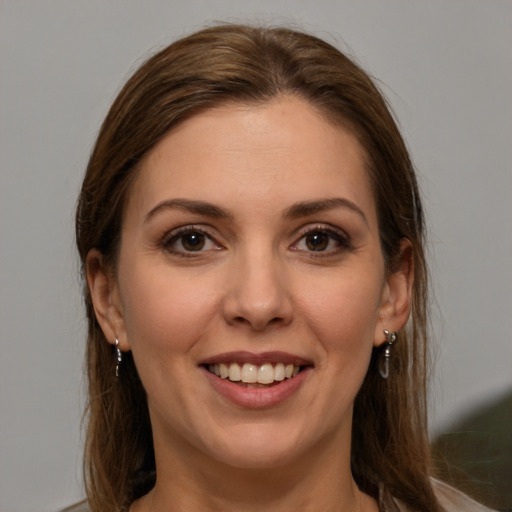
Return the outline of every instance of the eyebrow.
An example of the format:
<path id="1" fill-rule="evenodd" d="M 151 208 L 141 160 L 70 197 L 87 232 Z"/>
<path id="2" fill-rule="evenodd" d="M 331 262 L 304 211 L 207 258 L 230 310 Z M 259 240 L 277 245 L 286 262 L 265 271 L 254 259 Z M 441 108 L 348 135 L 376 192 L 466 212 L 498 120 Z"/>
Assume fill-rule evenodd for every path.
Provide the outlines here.
<path id="1" fill-rule="evenodd" d="M 187 199 L 181 199 L 173 199 L 165 200 L 159 203 L 145 215 L 144 223 L 149 222 L 155 215 L 161 211 L 169 209 L 181 209 L 193 213 L 213 218 L 232 218 L 228 211 L 211 203 L 203 201 Z"/>
<path id="2" fill-rule="evenodd" d="M 300 202 L 293 205 L 285 211 L 284 217 L 294 219 L 307 216 L 341 207 L 352 211 L 359 215 L 368 227 L 368 220 L 362 209 L 358 207 L 355 203 L 345 198 L 336 197 L 334 198 L 329 198 L 311 201 Z"/>
<path id="3" fill-rule="evenodd" d="M 336 197 L 310 201 L 306 201 L 297 203 L 288 208 L 283 214 L 283 218 L 288 219 L 295 219 L 338 208 L 345 208 L 354 212 L 360 216 L 368 227 L 368 221 L 363 211 L 353 202 L 345 198 Z M 219 219 L 229 219 L 233 217 L 228 211 L 216 205 L 205 201 L 178 198 L 174 199 L 165 200 L 159 203 L 145 215 L 144 223 L 148 222 L 156 215 L 160 212 L 169 209 L 181 209 L 196 214 Z"/>

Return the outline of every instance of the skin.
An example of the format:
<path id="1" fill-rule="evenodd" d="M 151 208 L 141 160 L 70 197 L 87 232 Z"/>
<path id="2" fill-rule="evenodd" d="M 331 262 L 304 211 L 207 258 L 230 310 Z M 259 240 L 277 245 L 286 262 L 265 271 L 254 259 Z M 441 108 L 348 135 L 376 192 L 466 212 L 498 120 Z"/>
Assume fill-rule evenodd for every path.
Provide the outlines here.
<path id="1" fill-rule="evenodd" d="M 230 105 L 200 113 L 173 130 L 147 155 L 130 192 L 122 228 L 120 256 L 115 274 L 103 265 L 101 253 L 93 249 L 88 258 L 88 279 L 98 319 L 111 344 L 118 337 L 122 351 L 131 350 L 147 394 L 154 439 L 158 479 L 155 489 L 132 505 L 132 512 L 147 510 L 301 510 L 378 510 L 374 500 L 357 489 L 350 472 L 350 448 L 353 402 L 367 371 L 372 349 L 385 341 L 384 329 L 399 331 L 409 315 L 412 269 L 407 257 L 392 274 L 386 270 L 379 240 L 375 201 L 365 167 L 365 154 L 354 136 L 329 122 L 300 98 L 284 97 L 260 106 Z M 268 408 L 242 408 L 219 394 L 205 377 L 199 363 L 218 354 L 238 350 L 253 352 L 284 351 L 312 362 L 300 388 L 283 402 Z M 165 206 L 166 200 L 207 201 L 227 214 L 220 217 L 181 206 Z M 324 201 L 319 211 L 306 211 L 297 204 Z M 200 250 L 190 250 L 192 241 Z M 343 201 L 324 202 L 334 197 Z"/>

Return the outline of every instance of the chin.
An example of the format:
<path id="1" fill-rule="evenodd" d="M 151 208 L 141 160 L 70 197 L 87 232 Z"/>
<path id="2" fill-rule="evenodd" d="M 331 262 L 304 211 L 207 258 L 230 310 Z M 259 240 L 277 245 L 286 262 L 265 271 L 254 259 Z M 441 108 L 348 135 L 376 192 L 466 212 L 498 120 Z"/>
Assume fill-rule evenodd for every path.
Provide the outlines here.
<path id="1" fill-rule="evenodd" d="M 283 447 L 276 447 L 275 450 L 267 446 L 262 449 L 255 447 L 246 447 L 245 451 L 233 450 L 219 454 L 220 462 L 228 466 L 239 469 L 254 470 L 270 470 L 287 466 L 295 461 L 298 457 L 297 449 L 284 450 Z"/>
<path id="2" fill-rule="evenodd" d="M 299 461 L 315 443 L 301 438 L 299 432 L 294 432 L 280 426 L 278 428 L 265 425 L 258 425 L 251 428 L 246 425 L 240 427 L 237 432 L 232 430 L 224 442 L 216 442 L 215 447 L 211 453 L 213 458 L 226 465 L 237 468 L 254 470 L 279 468 Z"/>

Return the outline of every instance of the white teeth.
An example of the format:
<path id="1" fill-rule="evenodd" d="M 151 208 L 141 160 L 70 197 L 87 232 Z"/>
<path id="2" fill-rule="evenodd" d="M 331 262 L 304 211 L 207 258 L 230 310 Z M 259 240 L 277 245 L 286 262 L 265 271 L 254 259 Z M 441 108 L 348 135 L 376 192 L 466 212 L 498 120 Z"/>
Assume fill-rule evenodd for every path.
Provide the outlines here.
<path id="1" fill-rule="evenodd" d="M 285 368 L 284 364 L 280 363 L 277 363 L 274 369 L 274 379 L 277 381 L 283 381 L 285 378 Z"/>
<path id="2" fill-rule="evenodd" d="M 247 363 L 245 363 L 242 368 L 241 373 L 241 378 L 242 382 L 247 383 L 256 383 L 258 380 L 258 367 L 255 365 Z"/>
<path id="3" fill-rule="evenodd" d="M 229 373 L 228 366 L 227 368 L 226 364 L 221 363 L 219 366 L 220 373 L 220 377 L 223 378 L 227 378 Z"/>
<path id="4" fill-rule="evenodd" d="M 241 370 L 240 366 L 236 363 L 232 363 L 229 367 L 229 373 L 228 377 L 230 381 L 237 382 L 241 380 Z"/>
<path id="5" fill-rule="evenodd" d="M 257 382 L 261 384 L 268 384 L 272 383 L 275 379 L 274 374 L 274 369 L 272 364 L 262 364 L 258 370 Z"/>
<path id="6" fill-rule="evenodd" d="M 281 362 L 274 365 L 271 363 L 266 363 L 258 366 L 250 363 L 246 363 L 242 365 L 235 363 L 219 363 L 221 364 L 208 365 L 208 370 L 217 376 L 224 379 L 228 379 L 233 382 L 242 382 L 248 384 L 248 387 L 257 387 L 256 384 L 270 384 L 294 377 L 300 372 L 300 366 L 296 366 L 292 364 L 285 365 Z"/>

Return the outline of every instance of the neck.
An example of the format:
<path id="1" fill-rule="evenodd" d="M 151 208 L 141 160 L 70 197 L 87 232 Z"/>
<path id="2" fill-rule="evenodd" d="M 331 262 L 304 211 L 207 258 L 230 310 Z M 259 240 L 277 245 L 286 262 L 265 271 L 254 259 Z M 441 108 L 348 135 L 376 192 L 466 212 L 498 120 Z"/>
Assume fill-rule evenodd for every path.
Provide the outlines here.
<path id="1" fill-rule="evenodd" d="M 157 481 L 153 491 L 133 504 L 130 512 L 183 512 L 193 510 L 199 512 L 223 511 L 252 512 L 267 510 L 278 512 L 297 510 L 304 512 L 315 512 L 319 510 L 340 511 L 378 511 L 375 502 L 357 488 L 350 471 L 350 451 L 333 453 L 329 442 L 325 447 L 316 446 L 311 452 L 278 467 L 266 468 L 239 468 L 206 458 L 198 452 L 192 454 L 189 447 L 187 459 L 171 454 L 157 458 Z M 164 453 L 155 446 L 156 453 Z M 172 464 L 165 463 L 172 460 Z"/>

